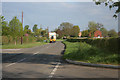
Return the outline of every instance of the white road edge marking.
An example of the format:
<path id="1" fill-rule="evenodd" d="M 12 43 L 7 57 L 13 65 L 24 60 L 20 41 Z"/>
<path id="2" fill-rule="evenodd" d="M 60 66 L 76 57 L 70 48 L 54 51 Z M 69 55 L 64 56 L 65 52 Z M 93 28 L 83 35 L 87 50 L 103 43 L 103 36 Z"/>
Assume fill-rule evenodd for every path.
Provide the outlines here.
<path id="1" fill-rule="evenodd" d="M 26 59 L 28 58 L 24 58 L 18 61 L 5 66 L 6 67 L 8 67 L 15 64 L 25 60 Z M 40 52 L 37 52 L 32 55 L 32 56 L 39 53 Z"/>
<path id="2" fill-rule="evenodd" d="M 57 70 L 57 69 L 61 63 L 59 62 L 58 62 L 54 69 L 52 71 L 49 76 L 50 79 L 49 80 L 51 79 Z"/>

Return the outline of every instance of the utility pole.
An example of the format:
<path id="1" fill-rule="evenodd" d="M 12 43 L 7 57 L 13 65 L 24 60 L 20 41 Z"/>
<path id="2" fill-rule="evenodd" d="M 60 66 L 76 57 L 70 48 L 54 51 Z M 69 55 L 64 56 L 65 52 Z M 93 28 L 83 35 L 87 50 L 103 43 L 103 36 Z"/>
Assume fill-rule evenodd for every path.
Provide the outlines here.
<path id="1" fill-rule="evenodd" d="M 21 37 L 21 46 L 23 43 L 23 34 Z M 22 28 L 23 26 L 23 10 L 22 12 Z"/>
<path id="2" fill-rule="evenodd" d="M 49 27 L 47 27 L 48 33 L 47 31 L 48 36 L 48 40 L 49 38 Z"/>

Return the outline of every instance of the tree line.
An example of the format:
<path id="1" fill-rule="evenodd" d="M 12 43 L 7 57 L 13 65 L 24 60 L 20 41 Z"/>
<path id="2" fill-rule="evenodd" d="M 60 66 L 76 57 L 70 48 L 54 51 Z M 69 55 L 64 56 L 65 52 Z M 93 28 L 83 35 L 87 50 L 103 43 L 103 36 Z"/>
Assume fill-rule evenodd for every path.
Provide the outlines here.
<path id="1" fill-rule="evenodd" d="M 2 25 L 1 24 L 2 28 L 1 26 L 2 30 L 0 33 L 3 35 L 1 36 L 12 36 L 12 37 L 14 40 L 16 46 L 16 41 L 19 36 L 19 38 L 25 36 L 41 37 L 47 37 L 48 35 L 48 29 L 46 29 L 38 28 L 38 25 L 36 24 L 33 26 L 32 31 L 29 27 L 29 25 L 25 25 L 24 29 L 23 26 L 19 19 L 15 16 L 16 17 L 12 17 L 14 18 L 10 21 L 9 22 L 8 24 L 7 20 L 6 22 L 4 16 L 0 16 L 1 18 L 0 22 Z"/>
<path id="2" fill-rule="evenodd" d="M 113 29 L 109 30 L 109 31 L 105 28 L 103 24 L 94 22 L 95 21 L 90 21 L 88 24 L 88 29 L 82 31 L 82 37 L 89 37 L 90 32 L 91 33 L 91 37 L 94 37 L 94 33 L 96 30 L 100 30 L 102 32 L 102 36 L 105 37 L 118 37 L 118 33 Z M 64 23 L 61 23 L 59 27 L 54 31 L 59 35 L 58 38 L 61 38 L 65 36 L 66 37 L 78 37 L 78 35 L 80 31 L 80 29 L 78 25 L 73 25 L 72 23 L 66 22 L 62 22 Z"/>
<path id="3" fill-rule="evenodd" d="M 88 29 L 83 31 L 82 32 L 82 37 L 89 37 L 89 33 L 91 33 L 92 38 L 94 36 L 94 32 L 97 30 L 100 30 L 102 32 L 102 36 L 105 37 L 118 37 L 118 33 L 113 29 L 109 30 L 109 31 L 105 28 L 103 24 L 94 22 L 92 21 L 91 20 L 88 24 Z"/>
<path id="4" fill-rule="evenodd" d="M 27 35 L 35 37 L 39 40 L 37 41 L 42 41 L 40 40 L 41 38 L 39 37 L 45 37 L 46 40 L 48 37 L 48 28 L 46 29 L 38 28 L 38 25 L 36 24 L 35 23 L 32 29 L 32 31 L 29 26 L 30 25 L 25 25 L 24 29 L 23 26 L 19 19 L 15 16 L 11 21 L 10 20 L 8 24 L 7 20 L 6 22 L 4 16 L 0 16 L 1 18 L 0 22 L 2 23 L 2 32 L 0 32 L 2 35 L 3 36 L 12 36 L 13 40 L 14 38 L 15 45 L 16 43 L 17 38 L 20 38 L 24 36 L 29 36 Z M 94 36 L 94 32 L 97 30 L 100 30 L 102 32 L 102 36 L 105 37 L 118 37 L 118 33 L 113 29 L 109 30 L 109 31 L 105 28 L 103 24 L 94 22 L 92 21 L 91 20 L 88 24 L 88 29 L 83 31 L 82 32 L 82 37 L 89 37 L 89 33 L 91 33 L 92 37 Z M 73 25 L 72 23 L 66 22 L 64 22 L 60 24 L 54 31 L 55 32 L 58 34 L 57 37 L 57 38 L 72 37 L 78 37 L 79 31 L 80 33 L 80 27 L 77 25 Z"/>

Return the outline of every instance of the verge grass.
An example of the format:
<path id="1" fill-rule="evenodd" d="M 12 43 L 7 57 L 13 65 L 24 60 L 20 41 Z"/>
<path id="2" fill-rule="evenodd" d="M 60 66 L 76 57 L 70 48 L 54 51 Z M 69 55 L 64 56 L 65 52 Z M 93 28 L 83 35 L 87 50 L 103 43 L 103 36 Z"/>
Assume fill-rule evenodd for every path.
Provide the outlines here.
<path id="1" fill-rule="evenodd" d="M 13 45 L 15 44 L 10 44 L 2 45 L 2 49 L 12 49 L 25 48 L 29 48 L 42 45 L 44 44 L 48 44 L 44 42 L 34 42 L 32 43 L 24 43 L 21 45 L 22 44 Z"/>
<path id="2" fill-rule="evenodd" d="M 76 60 L 79 61 L 91 63 L 97 63 L 108 64 L 112 64 L 117 65 L 118 63 L 118 54 L 116 53 L 111 52 L 104 50 L 101 49 L 86 43 L 87 42 L 71 42 L 66 41 L 62 42 L 66 45 L 66 49 L 64 55 L 62 56 L 66 59 Z"/>
<path id="3" fill-rule="evenodd" d="M 63 39 L 56 39 L 56 41 L 63 41 Z"/>

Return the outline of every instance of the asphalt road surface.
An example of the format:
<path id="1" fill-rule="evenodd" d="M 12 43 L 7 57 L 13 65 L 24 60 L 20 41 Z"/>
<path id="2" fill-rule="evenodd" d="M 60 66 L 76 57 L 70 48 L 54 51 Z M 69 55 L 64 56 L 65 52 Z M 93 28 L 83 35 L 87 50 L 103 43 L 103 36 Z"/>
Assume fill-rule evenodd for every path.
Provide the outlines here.
<path id="1" fill-rule="evenodd" d="M 118 70 L 116 69 L 100 68 L 92 67 L 77 65 L 70 64 L 62 60 L 61 55 L 64 49 L 64 44 L 63 44 L 59 41 L 60 42 L 52 43 L 51 43 L 44 45 L 36 47 L 23 49 L 17 50 L 13 50 L 3 51 L 2 56 L 2 67 L 3 69 L 2 74 L 3 78 L 42 78 L 51 80 L 55 78 L 60 79 L 60 80 L 63 79 L 68 78 L 72 79 L 79 78 L 77 79 L 84 78 L 118 78 Z"/>

